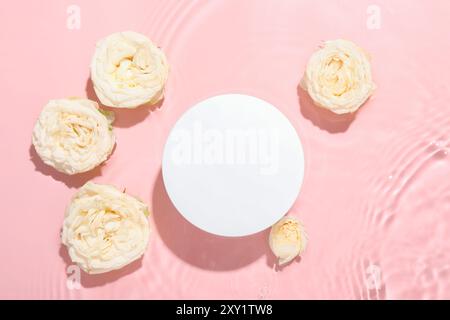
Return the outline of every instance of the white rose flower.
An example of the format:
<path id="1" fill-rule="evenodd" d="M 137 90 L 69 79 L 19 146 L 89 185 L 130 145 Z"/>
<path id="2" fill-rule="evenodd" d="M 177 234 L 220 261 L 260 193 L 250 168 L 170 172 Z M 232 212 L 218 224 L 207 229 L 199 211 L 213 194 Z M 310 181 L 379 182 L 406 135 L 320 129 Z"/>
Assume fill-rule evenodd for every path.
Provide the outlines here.
<path id="1" fill-rule="evenodd" d="M 67 246 L 69 255 L 72 261 L 89 274 L 97 274 L 119 269 L 141 257 L 145 252 L 148 242 L 150 232 L 147 217 L 149 215 L 147 205 L 135 198 L 120 191 L 110 185 L 101 185 L 87 182 L 75 195 L 67 208 L 62 231 L 62 243 Z"/>
<path id="2" fill-rule="evenodd" d="M 91 77 L 95 91 L 102 104 L 112 107 L 134 108 L 147 103 L 155 104 L 163 98 L 165 84 L 168 77 L 169 67 L 164 53 L 145 36 L 135 32 L 128 31 L 113 34 L 97 42 L 96 49 L 91 64 Z"/>
<path id="3" fill-rule="evenodd" d="M 115 138 L 112 129 L 111 123 L 114 117 L 112 112 L 100 111 L 96 102 L 87 99 L 75 98 L 68 99 L 51 100 L 43 109 L 35 125 L 32 137 L 32 141 L 37 153 L 44 162 L 59 171 L 68 174 L 74 174 L 88 171 L 94 168 L 106 160 L 111 153 L 115 144 Z"/>
<path id="4" fill-rule="evenodd" d="M 362 49 L 350 41 L 338 39 L 340 40 L 326 41 L 322 47 L 312 55 L 308 63 L 301 85 L 309 94 L 316 105 L 329 110 L 337 114 L 351 113 L 357 110 L 371 95 L 375 89 L 375 85 L 372 80 L 371 67 L 368 54 Z"/>
<path id="5" fill-rule="evenodd" d="M 292 217 L 284 217 L 272 227 L 269 237 L 269 244 L 272 251 L 278 259 L 278 264 L 282 265 L 287 263 L 294 259 L 306 249 L 307 241 L 307 236 L 303 226 L 299 221 Z"/>

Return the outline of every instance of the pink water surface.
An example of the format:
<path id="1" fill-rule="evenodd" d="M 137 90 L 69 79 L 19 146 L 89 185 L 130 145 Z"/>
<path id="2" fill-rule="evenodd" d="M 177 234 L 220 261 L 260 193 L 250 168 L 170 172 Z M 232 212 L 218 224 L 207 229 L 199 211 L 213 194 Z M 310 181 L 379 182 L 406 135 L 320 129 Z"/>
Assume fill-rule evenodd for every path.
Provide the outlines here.
<path id="1" fill-rule="evenodd" d="M 2 113 L 0 120 L 0 185 L 1 207 L 0 258 L 0 298 L 101 298 L 250 298 L 254 299 L 303 298 L 361 299 L 450 298 L 450 2 L 446 0 L 363 0 L 304 1 L 298 0 L 203 0 L 199 1 L 161 0 L 94 1 L 74 0 L 17 1 L 3 4 L 0 14 L 0 74 Z M 163 146 L 170 129 L 178 118 L 193 104 L 209 96 L 228 92 L 238 92 L 255 95 L 274 104 L 290 119 L 304 143 L 306 162 L 306 174 L 301 192 L 290 213 L 304 222 L 309 234 L 309 246 L 301 259 L 280 270 L 276 269 L 267 244 L 267 231 L 247 238 L 227 239 L 205 234 L 186 222 L 171 205 L 162 183 L 160 169 Z M 147 108 L 117 111 L 115 127 L 118 147 L 105 165 L 89 173 L 71 177 L 55 172 L 40 161 L 30 143 L 33 125 L 42 107 L 49 99 L 78 95 L 94 98 L 88 68 L 96 41 L 109 33 L 132 29 L 145 34 L 164 49 L 172 66 L 164 103 L 153 111 Z M 70 263 L 65 249 L 60 246 L 60 232 L 65 206 L 76 189 L 90 179 L 122 187 L 148 202 L 153 212 L 150 222 L 153 231 L 149 247 L 143 259 L 119 271 L 93 277 L 82 273 L 80 290 L 68 290 L 66 268 Z M 353 117 L 334 116 L 313 106 L 307 95 L 297 88 L 308 58 L 322 40 L 345 38 L 355 41 L 371 53 L 374 79 L 378 88 L 373 98 Z M 81 8 L 81 29 L 73 30 L 66 28 L 67 9 L 73 3 Z M 370 29 L 366 26 L 368 5 L 377 5 L 381 14 L 380 29 Z"/>

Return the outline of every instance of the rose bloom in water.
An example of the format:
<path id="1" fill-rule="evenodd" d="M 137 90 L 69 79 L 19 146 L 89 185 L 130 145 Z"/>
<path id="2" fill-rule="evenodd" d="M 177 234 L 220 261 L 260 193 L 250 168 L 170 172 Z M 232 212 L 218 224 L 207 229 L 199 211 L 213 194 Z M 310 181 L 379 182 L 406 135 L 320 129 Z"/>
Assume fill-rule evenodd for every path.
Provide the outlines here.
<path id="1" fill-rule="evenodd" d="M 294 259 L 306 249 L 307 241 L 307 236 L 303 226 L 298 220 L 292 217 L 284 217 L 274 225 L 272 227 L 269 237 L 269 244 L 272 251 L 278 259 L 278 264 L 283 265 L 288 263 Z"/>
<path id="2" fill-rule="evenodd" d="M 32 142 L 37 153 L 43 162 L 61 172 L 71 175 L 88 171 L 96 167 L 106 160 L 113 150 L 115 143 L 115 139 L 111 124 L 114 118 L 114 113 L 101 110 L 96 102 L 87 99 L 77 98 L 51 100 L 43 109 L 34 127 L 32 138 Z"/>
<path id="3" fill-rule="evenodd" d="M 74 196 L 67 208 L 62 230 L 62 242 L 67 247 L 70 259 L 86 272 L 92 274 L 97 274 L 119 269 L 140 258 L 144 253 L 148 244 L 150 231 L 147 218 L 149 214 L 147 205 L 136 198 L 122 192 L 112 186 L 88 182 Z"/>
<path id="4" fill-rule="evenodd" d="M 302 80 L 301 85 L 308 93 L 316 105 L 329 110 L 337 114 L 343 114 L 356 112 L 372 94 L 376 87 L 372 80 L 371 67 L 368 54 L 362 49 L 352 42 L 340 39 L 332 41 L 326 41 L 322 47 L 311 56 Z"/>
<path id="5" fill-rule="evenodd" d="M 145 36 L 135 32 L 128 31 L 111 34 L 97 43 L 96 48 L 91 64 L 91 77 L 95 91 L 102 104 L 111 107 L 134 108 L 147 103 L 154 104 L 160 101 L 164 95 L 164 88 L 168 77 L 169 69 L 168 63 L 163 51 L 156 46 Z"/>

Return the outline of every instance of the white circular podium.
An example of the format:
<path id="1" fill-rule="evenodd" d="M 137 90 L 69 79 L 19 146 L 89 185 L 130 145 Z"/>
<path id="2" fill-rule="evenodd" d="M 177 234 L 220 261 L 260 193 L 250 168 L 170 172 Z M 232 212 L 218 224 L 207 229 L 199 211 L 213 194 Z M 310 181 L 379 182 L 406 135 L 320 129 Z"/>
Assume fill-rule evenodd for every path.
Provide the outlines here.
<path id="1" fill-rule="evenodd" d="M 175 207 L 186 219 L 199 228 L 210 233 L 223 236 L 244 236 L 256 233 L 270 227 L 286 214 L 298 196 L 304 175 L 304 158 L 303 149 L 297 133 L 287 118 L 271 104 L 256 97 L 238 94 L 228 94 L 209 98 L 193 106 L 177 121 L 170 133 L 164 149 L 162 165 L 163 180 L 168 194 Z"/>

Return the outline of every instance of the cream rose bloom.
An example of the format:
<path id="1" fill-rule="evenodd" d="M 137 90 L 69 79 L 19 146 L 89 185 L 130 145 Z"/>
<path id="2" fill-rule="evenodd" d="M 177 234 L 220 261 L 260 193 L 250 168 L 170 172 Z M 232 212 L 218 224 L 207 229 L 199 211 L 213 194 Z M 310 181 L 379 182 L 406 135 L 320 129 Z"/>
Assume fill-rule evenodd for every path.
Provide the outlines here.
<path id="1" fill-rule="evenodd" d="M 169 67 L 164 53 L 145 36 L 135 32 L 128 31 L 112 34 L 98 42 L 91 64 L 91 77 L 95 91 L 102 104 L 112 107 L 134 108 L 147 103 L 155 104 L 163 98 L 165 84 L 168 77 Z"/>
<path id="2" fill-rule="evenodd" d="M 150 232 L 147 217 L 149 215 L 147 205 L 135 198 L 122 192 L 111 186 L 95 184 L 88 181 L 75 195 L 67 208 L 62 231 L 62 243 L 67 246 L 71 260 L 88 273 L 93 274 L 102 273 L 118 269 L 140 258 L 145 252 L 148 242 Z"/>
<path id="3" fill-rule="evenodd" d="M 284 217 L 272 227 L 269 237 L 269 244 L 272 251 L 278 259 L 278 264 L 282 265 L 287 263 L 294 259 L 306 249 L 307 241 L 307 236 L 303 226 L 298 220 L 292 217 Z"/>
<path id="4" fill-rule="evenodd" d="M 357 110 L 371 95 L 375 89 L 375 85 L 372 80 L 371 67 L 368 54 L 362 49 L 350 41 L 338 39 L 340 40 L 326 41 L 322 47 L 312 55 L 308 63 L 301 85 L 309 94 L 316 105 L 329 110 L 337 114 L 351 113 Z"/>
<path id="5" fill-rule="evenodd" d="M 112 129 L 113 113 L 100 110 L 96 102 L 87 99 L 75 98 L 68 99 L 51 100 L 43 109 L 35 125 L 32 137 L 32 141 L 37 153 L 44 162 L 59 171 L 68 174 L 74 174 L 88 171 L 105 161 L 112 151 L 115 144 L 115 138 Z"/>

